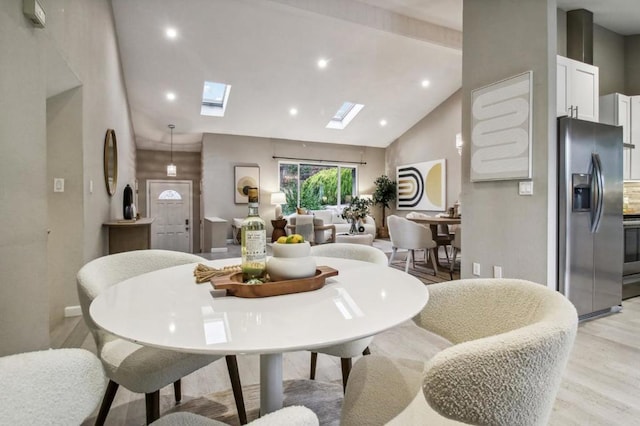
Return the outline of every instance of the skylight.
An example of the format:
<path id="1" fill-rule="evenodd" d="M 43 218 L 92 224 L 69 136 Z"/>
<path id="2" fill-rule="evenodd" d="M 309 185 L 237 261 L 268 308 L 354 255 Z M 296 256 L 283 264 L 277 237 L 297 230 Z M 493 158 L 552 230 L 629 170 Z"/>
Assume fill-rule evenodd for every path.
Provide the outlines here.
<path id="1" fill-rule="evenodd" d="M 201 115 L 215 116 L 220 117 L 224 116 L 225 111 L 229 96 L 231 86 L 223 83 L 204 81 L 203 95 L 201 107 Z"/>
<path id="2" fill-rule="evenodd" d="M 360 111 L 364 106 L 363 104 L 358 104 L 350 102 L 344 102 L 333 117 L 327 125 L 326 128 L 335 129 L 339 129 L 341 130 L 347 127 L 347 126 Z"/>

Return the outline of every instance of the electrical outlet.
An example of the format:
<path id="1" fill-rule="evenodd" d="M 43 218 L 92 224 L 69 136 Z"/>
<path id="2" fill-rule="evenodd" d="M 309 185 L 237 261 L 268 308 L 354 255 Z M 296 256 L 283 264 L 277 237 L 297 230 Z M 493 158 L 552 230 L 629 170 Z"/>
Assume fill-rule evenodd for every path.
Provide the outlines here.
<path id="1" fill-rule="evenodd" d="M 480 276 L 481 272 L 480 264 L 475 262 L 472 265 L 472 271 L 473 275 L 478 276 Z"/>
<path id="2" fill-rule="evenodd" d="M 64 179 L 62 178 L 54 178 L 54 192 L 64 192 Z"/>
<path id="3" fill-rule="evenodd" d="M 493 266 L 493 274 L 494 278 L 502 278 L 502 267 L 500 266 Z"/>

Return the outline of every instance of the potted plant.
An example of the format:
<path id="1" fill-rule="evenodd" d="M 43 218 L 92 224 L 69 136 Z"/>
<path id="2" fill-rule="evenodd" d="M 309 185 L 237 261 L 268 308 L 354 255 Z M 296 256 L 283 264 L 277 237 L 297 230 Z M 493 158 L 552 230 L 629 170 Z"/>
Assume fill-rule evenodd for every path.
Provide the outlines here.
<path id="1" fill-rule="evenodd" d="M 383 174 L 374 180 L 375 187 L 375 191 L 373 194 L 373 205 L 382 205 L 382 226 L 377 228 L 378 235 L 382 238 L 388 238 L 389 234 L 386 225 L 386 216 L 385 209 L 390 207 L 389 203 L 396 199 L 396 182 L 392 180 L 386 175 Z"/>

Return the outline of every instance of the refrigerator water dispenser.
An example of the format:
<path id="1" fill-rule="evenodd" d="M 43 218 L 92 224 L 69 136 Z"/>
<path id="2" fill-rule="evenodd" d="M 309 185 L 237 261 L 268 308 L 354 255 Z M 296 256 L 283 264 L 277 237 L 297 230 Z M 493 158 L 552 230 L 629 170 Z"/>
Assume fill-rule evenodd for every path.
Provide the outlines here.
<path id="1" fill-rule="evenodd" d="M 572 211 L 577 212 L 583 212 L 590 211 L 591 207 L 591 186 L 590 184 L 591 174 L 573 174 L 572 177 L 573 199 Z"/>

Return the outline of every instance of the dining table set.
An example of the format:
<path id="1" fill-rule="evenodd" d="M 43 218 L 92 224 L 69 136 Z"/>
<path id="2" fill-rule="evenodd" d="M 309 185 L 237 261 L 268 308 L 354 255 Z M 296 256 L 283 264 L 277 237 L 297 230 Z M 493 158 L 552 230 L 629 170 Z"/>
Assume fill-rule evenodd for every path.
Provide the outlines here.
<path id="1" fill-rule="evenodd" d="M 393 268 L 367 262 L 342 258 L 316 257 L 316 264 L 338 270 L 337 275 L 328 277 L 320 288 L 315 290 L 267 297 L 237 297 L 215 289 L 210 282 L 197 284 L 193 275 L 198 263 L 181 265 L 146 273 L 123 281 L 107 289 L 94 299 L 90 307 L 91 318 L 99 327 L 121 338 L 141 345 L 186 353 L 220 355 L 260 354 L 260 411 L 262 415 L 275 411 L 283 406 L 283 353 L 325 347 L 375 335 L 410 319 L 422 310 L 427 303 L 429 296 L 426 286 L 417 278 Z M 239 263 L 241 259 L 234 258 L 201 262 L 210 267 L 221 268 Z M 455 223 L 454 219 L 439 218 L 448 223 Z"/>

